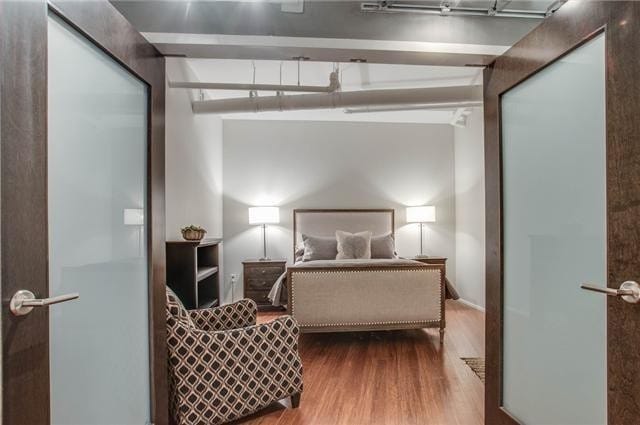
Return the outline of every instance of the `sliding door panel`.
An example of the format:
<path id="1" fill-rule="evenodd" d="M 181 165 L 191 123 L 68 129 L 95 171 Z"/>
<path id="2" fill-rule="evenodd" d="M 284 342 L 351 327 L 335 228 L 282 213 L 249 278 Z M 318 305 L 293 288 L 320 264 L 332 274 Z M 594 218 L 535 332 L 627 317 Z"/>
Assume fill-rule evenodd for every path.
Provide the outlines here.
<path id="1" fill-rule="evenodd" d="M 602 285 L 607 282 L 606 251 L 605 76 L 605 35 L 600 35 L 506 92 L 501 96 L 503 237 L 503 270 L 504 274 L 502 407 L 522 424 L 603 424 L 607 422 L 606 365 L 606 298 L 580 289 L 580 284 L 589 282 Z"/>
<path id="2" fill-rule="evenodd" d="M 107 55 L 56 17 L 49 15 L 48 112 L 49 126 L 48 149 L 49 266 L 50 294 L 55 295 L 77 292 L 81 295 L 78 300 L 59 305 L 50 311 L 51 418 L 52 424 L 142 424 L 150 422 L 150 398 L 148 265 L 146 247 L 147 114 L 148 104 L 148 87 Z"/>

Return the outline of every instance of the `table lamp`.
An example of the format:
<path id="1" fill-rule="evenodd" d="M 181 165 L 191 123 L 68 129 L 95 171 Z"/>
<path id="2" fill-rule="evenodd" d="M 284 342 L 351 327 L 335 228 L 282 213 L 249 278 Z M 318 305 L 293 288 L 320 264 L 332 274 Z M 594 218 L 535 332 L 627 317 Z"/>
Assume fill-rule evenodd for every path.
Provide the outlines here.
<path id="1" fill-rule="evenodd" d="M 263 237 L 263 257 L 259 259 L 262 261 L 270 260 L 267 256 L 266 241 L 266 224 L 277 224 L 280 222 L 279 209 L 278 207 L 251 207 L 248 209 L 249 215 L 249 224 L 258 225 L 262 225 Z"/>
<path id="2" fill-rule="evenodd" d="M 423 254 L 423 229 L 424 223 L 436 222 L 436 215 L 435 206 L 418 206 L 414 207 L 406 207 L 406 217 L 408 223 L 420 223 L 420 253 L 418 258 L 424 258 L 429 257 Z"/>

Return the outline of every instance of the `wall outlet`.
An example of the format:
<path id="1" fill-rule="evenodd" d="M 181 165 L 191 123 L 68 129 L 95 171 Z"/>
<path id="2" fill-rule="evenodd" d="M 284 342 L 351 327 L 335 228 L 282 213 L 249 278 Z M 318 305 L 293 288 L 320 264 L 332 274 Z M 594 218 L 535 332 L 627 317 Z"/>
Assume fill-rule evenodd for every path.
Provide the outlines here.
<path id="1" fill-rule="evenodd" d="M 237 283 L 239 279 L 239 274 L 235 273 L 233 273 L 229 275 L 230 279 L 230 283 L 231 297 L 231 302 L 235 302 L 236 301 L 235 294 L 235 288 Z"/>

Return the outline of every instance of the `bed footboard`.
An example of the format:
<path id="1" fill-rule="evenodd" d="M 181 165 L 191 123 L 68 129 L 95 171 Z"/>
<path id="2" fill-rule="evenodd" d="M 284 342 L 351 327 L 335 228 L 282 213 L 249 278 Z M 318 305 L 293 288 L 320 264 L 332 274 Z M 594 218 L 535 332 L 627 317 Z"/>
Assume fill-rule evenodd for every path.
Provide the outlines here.
<path id="1" fill-rule="evenodd" d="M 445 325 L 444 298 L 444 275 L 441 265 L 422 265 L 418 266 L 372 267 L 353 266 L 327 268 L 289 267 L 287 277 L 289 314 L 295 317 L 299 324 L 302 332 L 330 332 L 405 329 L 416 328 L 439 328 L 442 341 Z"/>

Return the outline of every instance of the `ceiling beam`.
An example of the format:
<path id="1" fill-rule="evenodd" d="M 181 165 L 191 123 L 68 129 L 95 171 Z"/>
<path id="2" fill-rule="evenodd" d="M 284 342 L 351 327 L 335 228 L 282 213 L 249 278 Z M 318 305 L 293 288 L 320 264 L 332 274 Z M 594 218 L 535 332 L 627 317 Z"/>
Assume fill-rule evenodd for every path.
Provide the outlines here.
<path id="1" fill-rule="evenodd" d="M 429 42 L 315 38 L 303 37 L 280 37 L 210 34 L 144 33 L 146 39 L 153 44 L 163 55 L 196 58 L 236 59 L 277 60 L 294 60 L 302 56 L 314 61 L 337 62 L 357 62 L 446 66 L 486 66 L 510 47 L 508 46 Z"/>

